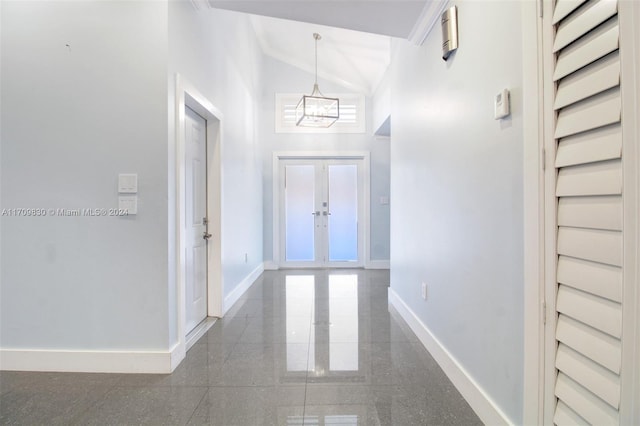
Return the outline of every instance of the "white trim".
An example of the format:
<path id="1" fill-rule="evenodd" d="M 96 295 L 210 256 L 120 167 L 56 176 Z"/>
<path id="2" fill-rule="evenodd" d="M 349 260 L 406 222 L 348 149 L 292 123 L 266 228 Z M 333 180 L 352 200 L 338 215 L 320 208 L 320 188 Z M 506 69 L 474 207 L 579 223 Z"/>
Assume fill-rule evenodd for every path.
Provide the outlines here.
<path id="1" fill-rule="evenodd" d="M 624 254 L 623 267 L 623 311 L 622 340 L 623 348 L 621 374 L 620 424 L 640 424 L 640 285 L 637 281 L 640 277 L 640 264 L 637 259 L 640 252 L 640 222 L 637 215 L 640 210 L 640 149 L 638 145 L 640 138 L 640 122 L 636 119 L 640 113 L 640 4 L 635 1 L 619 1 L 618 17 L 620 28 L 620 50 L 622 95 L 623 167 L 623 217 L 624 221 L 623 250 Z"/>
<path id="2" fill-rule="evenodd" d="M 267 261 L 265 262 L 264 263 L 264 270 L 268 270 L 273 271 L 279 270 L 279 266 L 276 262 L 272 261 Z"/>
<path id="3" fill-rule="evenodd" d="M 184 138 L 185 106 L 188 106 L 207 120 L 207 165 L 208 171 L 207 192 L 207 209 L 209 220 L 209 231 L 213 236 L 208 243 L 208 280 L 207 284 L 208 298 L 207 309 L 209 317 L 220 317 L 222 313 L 222 300 L 223 288 L 221 258 L 222 232 L 221 226 L 222 220 L 221 213 L 222 185 L 221 166 L 222 144 L 222 129 L 223 115 L 211 102 L 186 80 L 176 73 L 175 125 L 176 137 L 175 185 L 176 201 L 175 209 L 176 222 L 175 226 L 176 250 L 175 268 L 176 272 L 176 306 L 178 326 L 178 334 L 177 353 L 171 363 L 173 369 L 186 357 L 187 344 L 185 296 L 186 268 L 184 256 L 185 236 L 183 232 L 185 220 L 184 202 L 185 164 L 185 143 Z"/>
<path id="4" fill-rule="evenodd" d="M 379 269 L 383 270 L 386 269 L 390 269 L 390 260 L 370 260 L 365 264 L 365 269 L 370 269 L 375 270 Z"/>
<path id="5" fill-rule="evenodd" d="M 264 271 L 264 265 L 265 264 L 261 263 L 227 295 L 224 299 L 223 315 L 227 313 L 232 306 L 236 303 L 258 278 Z"/>
<path id="6" fill-rule="evenodd" d="M 442 14 L 448 5 L 450 0 L 433 0 L 431 1 L 427 1 L 419 17 L 407 38 L 409 41 L 415 45 L 422 45 L 432 30 L 440 20 Z"/>
<path id="7" fill-rule="evenodd" d="M 185 349 L 188 351 L 201 337 L 205 335 L 208 330 L 214 325 L 217 319 L 213 317 L 208 317 L 195 327 L 192 331 L 187 334 L 186 338 Z"/>
<path id="8" fill-rule="evenodd" d="M 536 2 L 522 2 L 522 32 L 523 90 L 522 89 L 523 142 L 524 251 L 524 329 L 523 424 L 541 424 L 543 412 L 544 354 L 544 330 L 542 305 L 544 300 L 544 172 L 542 165 L 543 140 L 542 103 L 543 96 L 542 73 L 542 21 L 539 17 Z"/>
<path id="9" fill-rule="evenodd" d="M 548 315 L 542 338 L 543 346 L 543 379 L 541 385 L 543 389 L 541 394 L 542 416 L 537 424 L 553 424 L 553 420 L 556 403 L 555 390 L 556 377 L 555 360 L 556 342 L 555 333 L 557 320 L 556 305 L 557 279 L 556 281 L 557 261 L 557 199 L 555 194 L 556 180 L 555 160 L 556 156 L 556 141 L 554 137 L 555 117 L 553 102 L 555 91 L 554 84 L 546 84 L 553 81 L 553 72 L 555 61 L 554 55 L 552 51 L 554 32 L 552 21 L 552 13 L 555 3 L 551 0 L 543 0 L 542 48 L 543 92 L 542 111 L 544 150 L 546 169 L 544 173 L 544 208 L 543 225 L 544 241 L 543 245 L 544 255 L 544 274 L 541 284 L 543 288 L 544 301 Z"/>
<path id="10" fill-rule="evenodd" d="M 364 203 L 363 209 L 363 213 L 362 252 L 362 258 L 357 263 L 353 264 L 345 263 L 344 265 L 336 264 L 327 265 L 333 268 L 338 268 L 342 267 L 351 268 L 357 268 L 366 265 L 370 255 L 370 198 L 370 153 L 366 151 L 277 151 L 273 153 L 273 161 L 272 165 L 273 175 L 272 184 L 273 192 L 273 235 L 272 239 L 273 249 L 273 262 L 280 267 L 319 267 L 323 265 L 311 264 L 306 265 L 300 264 L 294 265 L 286 264 L 280 255 L 281 238 L 280 231 L 280 202 L 281 192 L 280 161 L 290 159 L 335 159 L 339 160 L 356 159 L 363 161 L 364 195 L 362 202 Z"/>
<path id="11" fill-rule="evenodd" d="M 73 372 L 94 373 L 130 373 L 167 374 L 172 372 L 174 368 L 172 360 L 179 345 L 175 345 L 170 351 L 99 351 L 23 349 L 0 349 L 0 370 L 11 371 Z"/>
<path id="12" fill-rule="evenodd" d="M 404 302 L 393 289 L 388 288 L 388 303 L 395 309 L 409 326 L 457 389 L 465 399 L 484 424 L 491 425 L 505 425 L 514 424 L 471 376 L 432 333 L 427 327 Z"/>

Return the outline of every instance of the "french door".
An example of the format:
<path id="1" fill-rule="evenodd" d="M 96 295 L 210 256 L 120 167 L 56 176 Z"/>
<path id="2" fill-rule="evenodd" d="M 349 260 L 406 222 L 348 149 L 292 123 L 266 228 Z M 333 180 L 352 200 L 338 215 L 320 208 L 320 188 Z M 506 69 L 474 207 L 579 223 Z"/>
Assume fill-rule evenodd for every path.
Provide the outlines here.
<path id="1" fill-rule="evenodd" d="M 280 237 L 281 257 L 280 262 L 282 266 L 317 267 L 327 266 L 336 267 L 355 267 L 362 266 L 364 256 L 363 241 L 364 181 L 363 159 L 282 159 L 279 164 L 280 188 Z"/>

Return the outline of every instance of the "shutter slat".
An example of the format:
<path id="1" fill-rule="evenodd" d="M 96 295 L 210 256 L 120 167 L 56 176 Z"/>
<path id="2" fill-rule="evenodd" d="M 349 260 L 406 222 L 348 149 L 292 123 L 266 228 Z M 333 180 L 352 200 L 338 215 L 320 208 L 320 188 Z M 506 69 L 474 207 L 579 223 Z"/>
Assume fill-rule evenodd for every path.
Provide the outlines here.
<path id="1" fill-rule="evenodd" d="M 554 42 L 553 52 L 556 52 L 582 36 L 608 19 L 616 14 L 617 10 L 617 2 L 614 0 L 598 0 L 590 2 L 559 25 Z"/>
<path id="2" fill-rule="evenodd" d="M 622 268 L 601 264 L 564 256 L 560 256 L 558 262 L 558 270 L 557 274 L 558 282 L 565 285 L 573 287 L 616 302 L 622 302 Z"/>
<path id="3" fill-rule="evenodd" d="M 620 231 L 622 230 L 622 196 L 601 196 L 599 197 L 563 197 L 559 200 L 558 207 L 558 225 L 561 226 Z"/>
<path id="4" fill-rule="evenodd" d="M 619 375 L 621 366 L 621 344 L 619 340 L 611 336 L 598 331 L 587 325 L 563 315 L 559 315 L 556 331 L 556 339 L 606 368 Z"/>
<path id="5" fill-rule="evenodd" d="M 622 325 L 622 313 L 620 304 L 594 295 L 577 290 L 567 286 L 561 285 L 559 288 L 557 298 L 557 311 L 614 337 L 620 338 Z"/>
<path id="6" fill-rule="evenodd" d="M 597 364 L 561 343 L 558 348 L 556 359 L 556 368 L 600 398 L 614 408 L 618 410 L 620 401 L 620 381 L 619 376 Z"/>
<path id="7" fill-rule="evenodd" d="M 577 41 L 560 52 L 558 56 L 554 73 L 553 80 L 556 81 L 568 75 L 610 53 L 617 49 L 619 45 L 618 41 L 619 29 L 617 19 L 613 19 L 595 30 L 587 34 Z"/>
<path id="8" fill-rule="evenodd" d="M 555 166 L 558 168 L 567 166 L 621 158 L 622 152 L 622 135 L 621 126 L 619 123 L 614 125 L 601 128 L 569 137 L 560 140 L 556 156 L 556 162 Z"/>
<path id="9" fill-rule="evenodd" d="M 560 110 L 555 131 L 555 138 L 557 139 L 594 129 L 619 122 L 621 118 L 621 101 L 619 89 L 612 89 Z"/>
<path id="10" fill-rule="evenodd" d="M 587 422 L 560 400 L 559 400 L 557 404 L 556 409 L 554 415 L 554 424 L 564 426 L 590 426 L 588 422 Z"/>
<path id="11" fill-rule="evenodd" d="M 550 84 L 556 83 L 552 109 L 555 113 L 556 171 L 557 221 L 556 248 L 557 262 L 555 295 L 555 360 L 549 367 L 556 372 L 555 389 L 556 400 L 553 421 L 557 425 L 619 425 L 621 355 L 622 317 L 623 306 L 622 287 L 623 234 L 622 129 L 621 75 L 618 9 L 618 0 L 555 0 L 553 23 L 553 46 L 547 47 L 554 56 L 554 72 Z"/>
<path id="12" fill-rule="evenodd" d="M 553 17 L 553 24 L 557 24 L 561 20 L 567 16 L 587 0 L 558 0 L 555 7 Z"/>
<path id="13" fill-rule="evenodd" d="M 579 228 L 560 227 L 558 233 L 558 245 L 557 250 L 558 254 L 583 259 L 615 266 L 622 266 L 622 233 L 615 231 L 594 230 Z"/>
<path id="14" fill-rule="evenodd" d="M 622 192 L 622 166 L 620 160 L 613 160 L 604 162 L 561 168 L 558 174 L 556 189 L 556 193 L 557 197 L 568 196 L 605 195 L 620 195 Z"/>
<path id="15" fill-rule="evenodd" d="M 594 425 L 611 425 L 618 424 L 619 420 L 619 416 L 617 411 L 596 396 L 562 373 L 559 373 L 556 383 L 555 395 L 568 405 L 569 407 L 578 413 L 588 422 Z"/>
<path id="16" fill-rule="evenodd" d="M 618 51 L 613 53 L 564 78 L 560 81 L 556 95 L 554 106 L 556 110 L 562 108 L 619 85 L 620 79 L 620 64 Z"/>

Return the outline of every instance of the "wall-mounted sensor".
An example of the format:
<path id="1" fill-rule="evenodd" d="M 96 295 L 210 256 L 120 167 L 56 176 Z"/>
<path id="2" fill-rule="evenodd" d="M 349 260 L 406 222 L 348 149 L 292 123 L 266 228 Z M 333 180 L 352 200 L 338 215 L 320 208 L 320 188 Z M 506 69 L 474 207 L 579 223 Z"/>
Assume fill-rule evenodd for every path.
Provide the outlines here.
<path id="1" fill-rule="evenodd" d="M 494 118 L 497 120 L 505 117 L 510 114 L 510 93 L 508 89 L 504 89 L 495 96 L 494 105 Z"/>
<path id="2" fill-rule="evenodd" d="M 458 33 L 457 10 L 457 6 L 453 6 L 448 9 L 442 14 L 441 21 L 443 38 L 443 42 L 442 46 L 443 50 L 443 60 L 447 60 L 451 53 L 458 48 Z"/>

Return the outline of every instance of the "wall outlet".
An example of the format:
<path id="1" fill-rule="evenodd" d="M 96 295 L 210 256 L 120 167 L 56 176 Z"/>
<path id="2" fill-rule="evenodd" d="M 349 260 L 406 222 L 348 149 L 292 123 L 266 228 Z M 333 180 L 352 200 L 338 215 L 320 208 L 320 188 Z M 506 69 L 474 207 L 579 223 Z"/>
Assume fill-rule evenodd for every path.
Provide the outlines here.
<path id="1" fill-rule="evenodd" d="M 427 300 L 427 284 L 424 282 L 422 282 L 421 287 L 421 295 L 424 300 Z"/>

